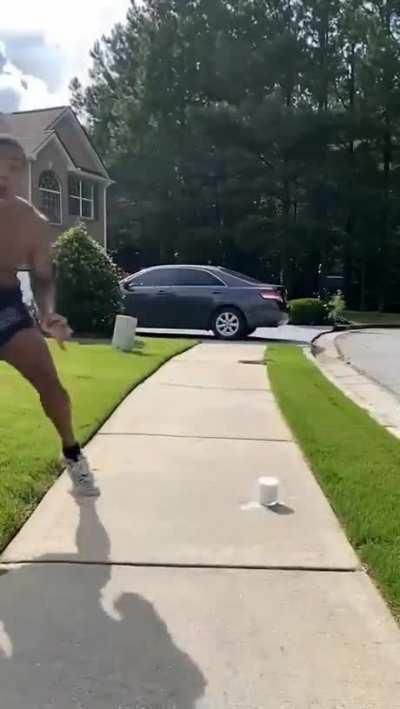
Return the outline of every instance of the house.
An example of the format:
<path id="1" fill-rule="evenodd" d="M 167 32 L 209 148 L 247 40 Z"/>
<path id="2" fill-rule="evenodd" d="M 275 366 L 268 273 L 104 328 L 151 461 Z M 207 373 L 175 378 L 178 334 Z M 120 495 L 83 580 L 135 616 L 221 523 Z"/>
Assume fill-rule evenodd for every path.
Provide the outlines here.
<path id="1" fill-rule="evenodd" d="M 64 231 L 79 221 L 87 222 L 88 231 L 102 246 L 107 247 L 107 190 L 111 183 L 110 177 L 101 158 L 94 147 L 87 133 L 70 107 L 63 106 L 48 109 L 17 112 L 7 116 L 7 130 L 19 140 L 25 151 L 27 159 L 21 195 L 35 205 L 48 219 L 54 240 Z"/>

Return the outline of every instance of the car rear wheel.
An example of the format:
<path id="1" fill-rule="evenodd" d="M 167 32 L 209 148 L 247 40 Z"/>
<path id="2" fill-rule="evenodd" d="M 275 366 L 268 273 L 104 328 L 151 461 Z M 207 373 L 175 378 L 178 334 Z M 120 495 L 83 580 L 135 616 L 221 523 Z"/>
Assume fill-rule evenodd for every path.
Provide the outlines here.
<path id="1" fill-rule="evenodd" d="M 233 307 L 226 307 L 219 310 L 214 316 L 212 322 L 212 330 L 217 338 L 227 340 L 234 340 L 246 335 L 247 327 L 246 321 L 242 313 L 237 309 Z"/>

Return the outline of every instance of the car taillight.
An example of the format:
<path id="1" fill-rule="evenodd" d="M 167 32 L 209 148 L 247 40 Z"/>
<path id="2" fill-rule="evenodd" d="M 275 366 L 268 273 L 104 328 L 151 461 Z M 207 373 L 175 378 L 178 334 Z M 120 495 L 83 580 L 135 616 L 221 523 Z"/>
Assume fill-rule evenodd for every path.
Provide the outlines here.
<path id="1" fill-rule="evenodd" d="M 282 297 L 279 293 L 271 291 L 263 291 L 259 293 L 264 300 L 273 300 L 282 303 L 284 302 Z"/>
<path id="2" fill-rule="evenodd" d="M 278 308 L 283 312 L 287 312 L 287 308 L 285 300 L 284 295 L 276 291 L 260 291 L 260 295 L 263 300 L 267 301 L 271 301 L 275 303 Z"/>

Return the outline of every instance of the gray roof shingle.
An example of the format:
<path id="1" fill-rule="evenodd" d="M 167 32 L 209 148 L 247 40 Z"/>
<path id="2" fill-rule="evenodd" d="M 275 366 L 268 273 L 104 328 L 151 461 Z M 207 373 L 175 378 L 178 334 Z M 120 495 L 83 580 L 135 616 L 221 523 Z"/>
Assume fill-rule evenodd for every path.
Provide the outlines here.
<path id="1" fill-rule="evenodd" d="M 45 140 L 51 129 L 53 123 L 66 108 L 64 105 L 60 107 L 22 112 L 17 112 L 4 117 L 9 130 L 21 143 L 27 155 L 32 154 L 39 145 Z"/>

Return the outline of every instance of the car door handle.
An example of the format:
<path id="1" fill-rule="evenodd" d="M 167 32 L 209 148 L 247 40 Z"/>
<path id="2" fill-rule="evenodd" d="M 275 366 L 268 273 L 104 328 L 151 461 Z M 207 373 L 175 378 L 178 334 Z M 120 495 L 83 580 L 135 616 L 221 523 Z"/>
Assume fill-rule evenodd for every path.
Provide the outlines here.
<path id="1" fill-rule="evenodd" d="M 159 290 L 156 292 L 159 294 L 165 294 L 168 292 L 165 290 L 161 290 L 163 289 Z"/>

